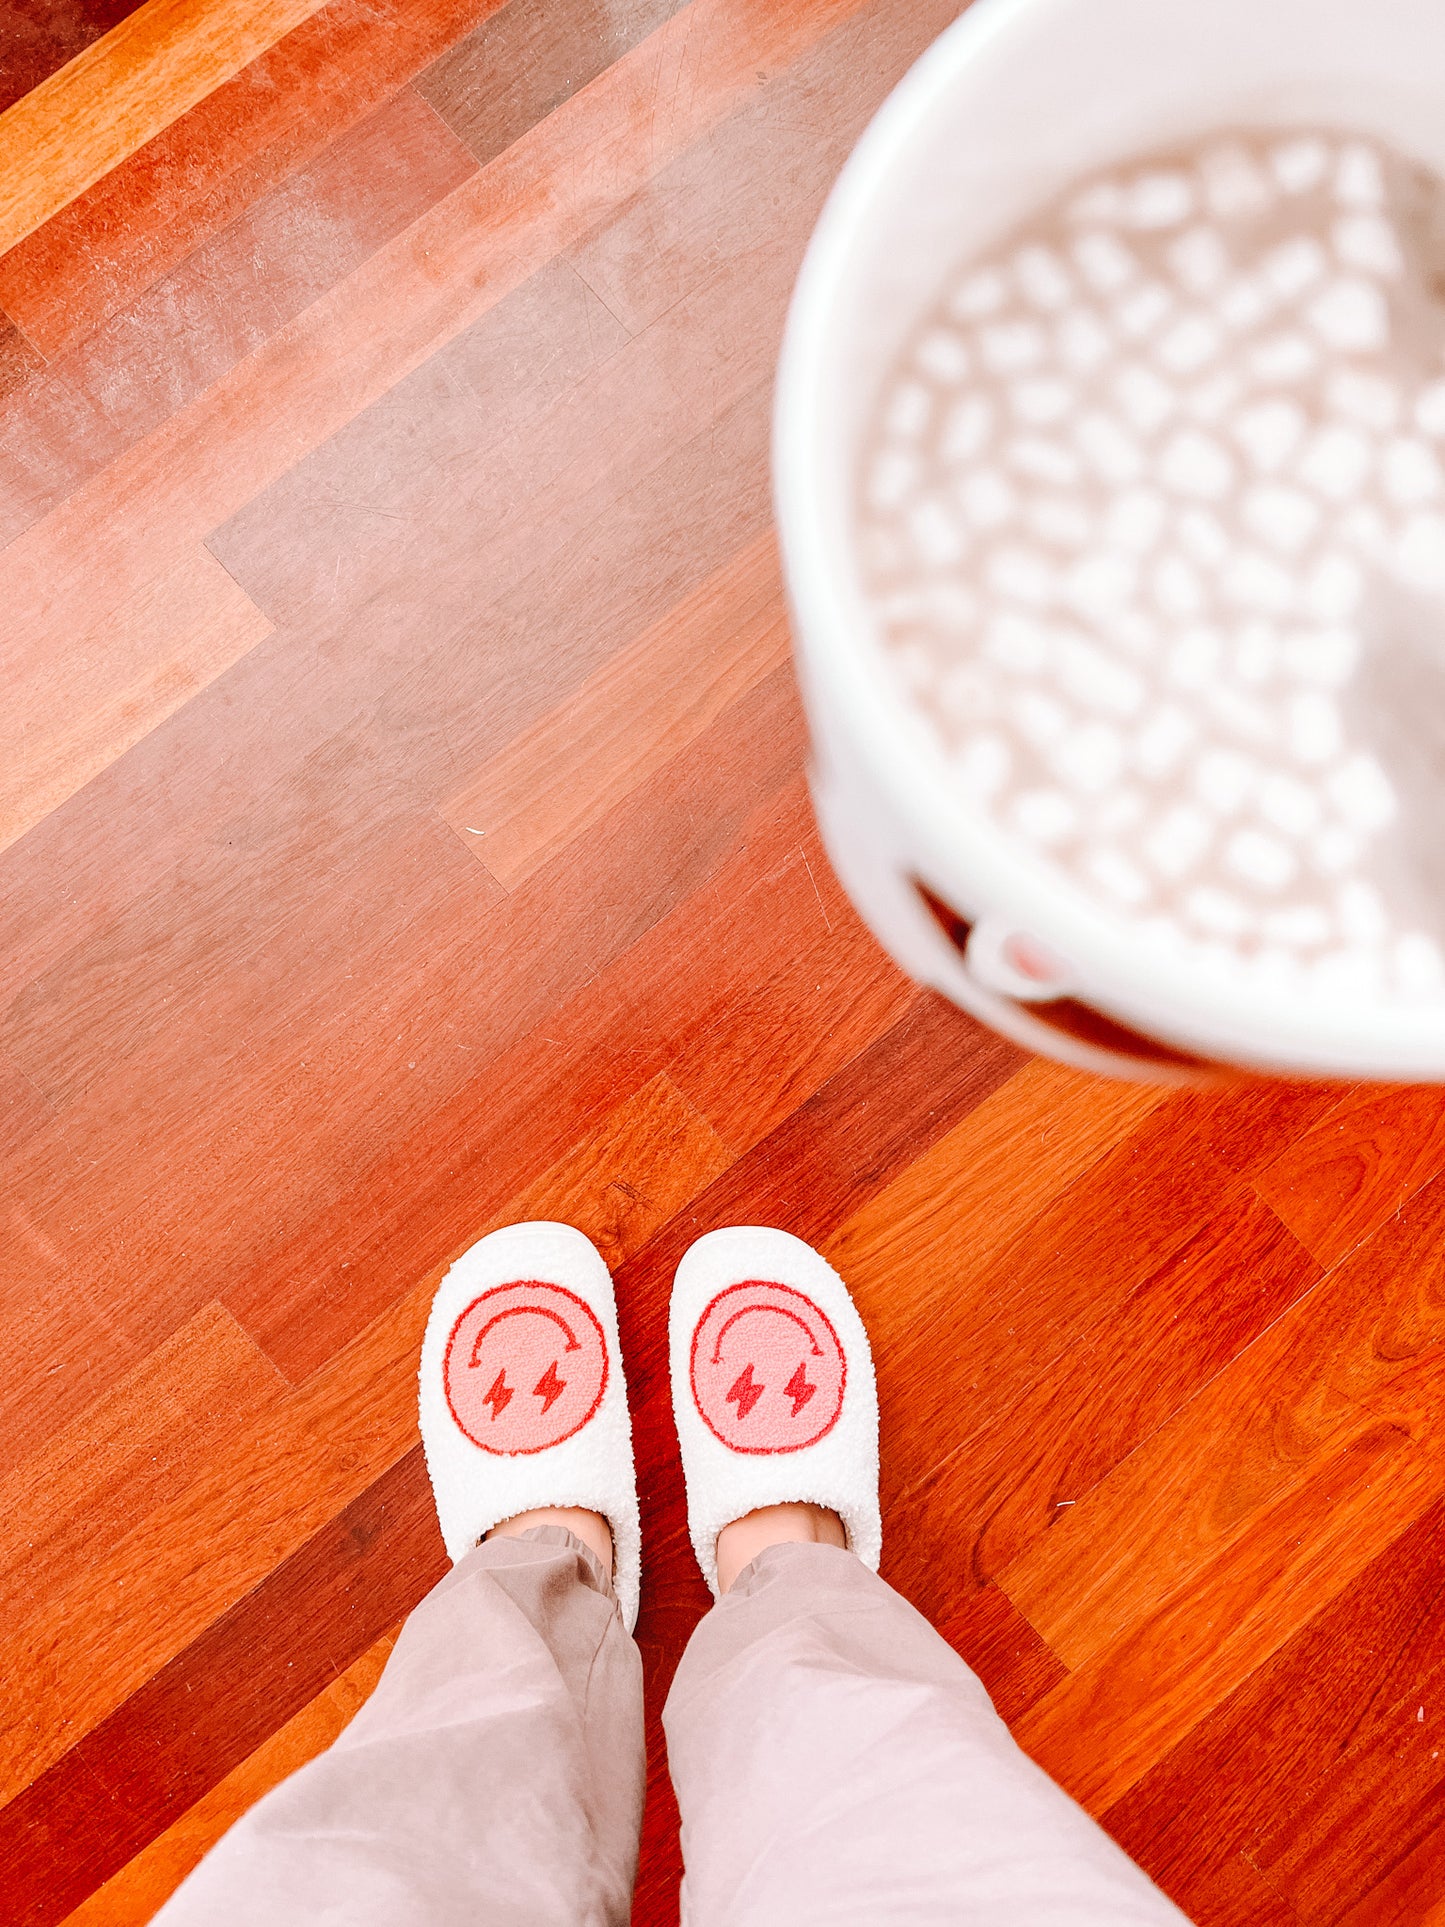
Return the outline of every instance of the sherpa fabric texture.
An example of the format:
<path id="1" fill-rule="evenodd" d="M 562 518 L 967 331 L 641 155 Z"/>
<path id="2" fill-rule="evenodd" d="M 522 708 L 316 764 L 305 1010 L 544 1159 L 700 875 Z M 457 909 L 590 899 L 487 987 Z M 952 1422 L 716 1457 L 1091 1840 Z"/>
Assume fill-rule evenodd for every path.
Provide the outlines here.
<path id="1" fill-rule="evenodd" d="M 614 1583 L 627 1629 L 636 1623 L 640 1583 L 640 1529 L 630 1423 L 611 1275 L 597 1250 L 583 1234 L 567 1225 L 539 1221 L 507 1227 L 480 1240 L 452 1265 L 436 1293 L 423 1342 L 419 1378 L 420 1427 L 444 1543 L 453 1563 L 463 1558 L 492 1526 L 521 1512 L 541 1506 L 586 1507 L 607 1517 L 614 1543 Z"/>
<path id="2" fill-rule="evenodd" d="M 763 1505 L 810 1500 L 840 1514 L 852 1550 L 875 1571 L 882 1551 L 878 1495 L 878 1412 L 874 1370 L 866 1331 L 842 1279 L 810 1245 L 780 1230 L 751 1226 L 712 1231 L 689 1248 L 676 1272 L 669 1314 L 673 1406 L 687 1488 L 690 1537 L 706 1581 L 716 1597 L 715 1538 L 726 1524 Z"/>

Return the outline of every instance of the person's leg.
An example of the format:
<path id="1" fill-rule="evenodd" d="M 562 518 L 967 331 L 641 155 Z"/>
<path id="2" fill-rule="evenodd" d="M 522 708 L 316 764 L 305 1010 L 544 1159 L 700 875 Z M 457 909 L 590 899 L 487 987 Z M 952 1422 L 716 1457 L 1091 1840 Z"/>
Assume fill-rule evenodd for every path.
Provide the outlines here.
<path id="1" fill-rule="evenodd" d="M 818 1255 L 786 1234 L 750 1227 L 709 1234 L 685 1255 L 675 1280 L 671 1313 L 673 1402 L 687 1483 L 690 1531 L 703 1573 L 720 1602 L 694 1632 L 663 1715 L 684 1830 L 683 1920 L 690 1927 L 795 1927 L 853 1921 L 873 1927 L 1145 1927 L 1184 1919 L 1104 1833 L 1016 1747 L 976 1677 L 919 1614 L 879 1578 L 877 1404 L 867 1335 L 842 1281 Z"/>
<path id="2" fill-rule="evenodd" d="M 442 1927 L 484 1920 L 499 1927 L 619 1927 L 629 1916 L 644 1784 L 641 1666 L 603 1564 L 581 1539 L 558 1525 L 541 1525 L 518 1537 L 493 1534 L 456 1566 L 410 1616 L 374 1693 L 333 1746 L 260 1802 L 224 1837 L 156 1917 L 163 1927 L 288 1927 L 332 1922 L 354 1927 Z"/>
<path id="3" fill-rule="evenodd" d="M 453 1265 L 436 1294 L 421 1351 L 420 1425 L 443 1540 L 455 1567 L 410 1616 L 375 1693 L 332 1748 L 261 1802 L 221 1841 L 162 1912 L 166 1927 L 289 1927 L 324 1921 L 355 1927 L 428 1927 L 483 1920 L 504 1927 L 609 1927 L 628 1918 L 645 1780 L 640 1659 L 630 1635 L 639 1602 L 640 1542 L 631 1438 L 611 1279 L 597 1250 L 570 1226 L 530 1223 L 490 1234 Z"/>
<path id="4" fill-rule="evenodd" d="M 664 1714 L 670 1765 L 682 1815 L 685 1876 L 683 1918 L 688 1927 L 807 1927 L 808 1923 L 928 1924 L 932 1927 L 1161 1927 L 1185 1919 L 1104 1832 L 1016 1746 L 976 1676 L 915 1610 L 850 1552 L 830 1543 L 779 1543 L 759 1553 L 699 1625 L 677 1672 Z"/>

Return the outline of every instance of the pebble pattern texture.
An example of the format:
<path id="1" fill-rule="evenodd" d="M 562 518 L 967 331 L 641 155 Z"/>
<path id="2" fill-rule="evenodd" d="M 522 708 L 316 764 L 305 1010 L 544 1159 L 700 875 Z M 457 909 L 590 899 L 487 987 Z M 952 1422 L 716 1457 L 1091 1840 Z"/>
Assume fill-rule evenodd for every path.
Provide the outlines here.
<path id="1" fill-rule="evenodd" d="M 1154 946 L 1264 987 L 1326 1000 L 1445 1000 L 1445 872 L 1435 848 L 1445 766 L 1445 183 L 1373 142 L 1346 133 L 1228 134 L 1078 184 L 997 250 L 955 274 L 886 382 L 858 482 L 865 583 L 894 668 L 942 741 L 961 799 L 1060 867 Z"/>

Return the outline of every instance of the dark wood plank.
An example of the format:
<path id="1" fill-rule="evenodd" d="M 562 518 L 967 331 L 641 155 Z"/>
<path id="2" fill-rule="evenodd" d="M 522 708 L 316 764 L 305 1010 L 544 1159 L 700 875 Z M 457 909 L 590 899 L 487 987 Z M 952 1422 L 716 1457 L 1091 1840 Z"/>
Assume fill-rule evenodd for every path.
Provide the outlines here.
<path id="1" fill-rule="evenodd" d="M 361 1654 L 443 1574 L 445 1562 L 419 1444 L 377 1484 L 334 1519 L 30 1787 L 0 1811 L 0 1903 L 13 1927 L 51 1927 Z"/>
<path id="2" fill-rule="evenodd" d="M 6 11 L 0 75 L 0 112 L 33 89 L 140 6 L 142 0 L 12 0 Z"/>
<path id="3" fill-rule="evenodd" d="M 1378 1880 L 1339 1920 L 1339 1927 L 1438 1927 L 1445 1914 L 1445 1820 L 1441 1821 Z"/>
<path id="4" fill-rule="evenodd" d="M 1302 1812 L 1324 1787 L 1330 1799 L 1350 1783 L 1357 1756 L 1384 1763 L 1383 1735 L 1410 1725 L 1428 1681 L 1438 1686 L 1445 1659 L 1445 1631 L 1437 1607 L 1445 1572 L 1445 1506 L 1435 1503 L 1380 1554 L 1352 1585 L 1204 1718 L 1106 1817 L 1110 1829 L 1189 1910 L 1209 1919 L 1212 1895 L 1224 1869 L 1242 1853 L 1268 1870 L 1287 1845 L 1306 1846 Z M 1352 1906 L 1352 1884 L 1378 1877 L 1377 1851 L 1403 1858 L 1419 1784 L 1400 1788 L 1407 1825 L 1397 1828 L 1389 1786 L 1370 1790 L 1382 1795 L 1373 1839 L 1361 1857 L 1319 1855 L 1319 1871 L 1334 1883 L 1336 1900 L 1320 1903 L 1318 1892 L 1300 1917 L 1312 1921 L 1336 1920 Z M 1287 1875 L 1277 1881 L 1288 1893 L 1301 1890 Z"/>
<path id="5" fill-rule="evenodd" d="M 940 1612 L 975 1586 L 983 1586 L 1055 1525 L 1107 1475 L 1238 1356 L 1320 1277 L 1320 1268 L 1266 1208 L 1242 1187 L 1226 1196 L 1216 1213 L 1019 1394 L 968 1398 L 959 1427 L 966 1436 L 941 1462 L 924 1466 L 921 1452 L 939 1433 L 918 1434 L 908 1422 L 906 1389 L 893 1418 L 908 1481 L 889 1475 L 899 1495 L 890 1508 L 891 1576 L 925 1612 Z M 1091 1213 L 1088 1183 L 1081 1198 L 1068 1200 L 1081 1217 Z"/>
<path id="6" fill-rule="evenodd" d="M 1065 1668 L 997 1586 L 987 1585 L 964 1598 L 936 1620 L 937 1629 L 980 1677 L 1002 1719 L 1012 1722 L 1063 1679 Z M 908 1594 L 917 1605 L 917 1594 Z"/>

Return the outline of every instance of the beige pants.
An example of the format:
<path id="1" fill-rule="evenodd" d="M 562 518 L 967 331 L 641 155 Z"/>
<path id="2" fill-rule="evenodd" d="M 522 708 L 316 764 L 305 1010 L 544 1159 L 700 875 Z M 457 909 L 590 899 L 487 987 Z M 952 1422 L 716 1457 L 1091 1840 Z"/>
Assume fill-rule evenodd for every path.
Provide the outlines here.
<path id="1" fill-rule="evenodd" d="M 975 1676 L 915 1611 L 847 1551 L 790 1544 L 765 1551 L 697 1627 L 681 1663 L 663 1716 L 684 1829 L 683 1920 L 696 1927 L 808 1927 L 808 1923 L 977 1923 L 981 1927 L 1124 1927 L 1185 1919 L 1084 1813 L 1017 1749 Z M 363 1927 L 609 1927 L 628 1921 L 644 1786 L 641 1666 L 598 1562 L 569 1532 L 551 1526 L 479 1546 L 439 1584 L 408 1620 L 375 1693 L 332 1747 L 267 1796 L 226 1835 L 156 1918 L 167 1927 L 296 1927 L 331 1922 Z"/>

